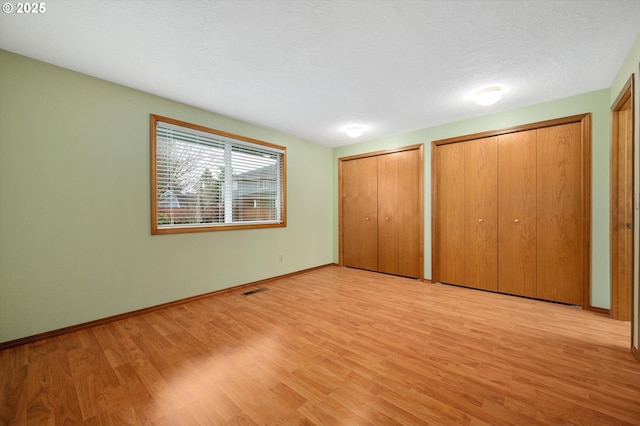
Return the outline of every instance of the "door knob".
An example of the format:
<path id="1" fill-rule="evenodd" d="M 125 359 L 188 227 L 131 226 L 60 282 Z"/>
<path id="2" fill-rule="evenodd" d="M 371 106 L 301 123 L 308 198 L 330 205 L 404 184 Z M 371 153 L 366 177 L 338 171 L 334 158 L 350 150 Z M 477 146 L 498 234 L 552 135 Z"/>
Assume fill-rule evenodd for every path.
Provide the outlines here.
<path id="1" fill-rule="evenodd" d="M 388 221 L 391 219 L 389 217 L 385 217 L 385 220 Z"/>
<path id="2" fill-rule="evenodd" d="M 484 219 L 479 219 L 478 222 L 479 223 L 481 224 L 484 223 Z"/>
<path id="3" fill-rule="evenodd" d="M 520 221 L 519 219 L 515 219 L 514 222 L 515 223 L 517 224 L 521 222 Z"/>
<path id="4" fill-rule="evenodd" d="M 366 217 L 365 220 L 368 221 L 371 219 L 368 217 Z"/>

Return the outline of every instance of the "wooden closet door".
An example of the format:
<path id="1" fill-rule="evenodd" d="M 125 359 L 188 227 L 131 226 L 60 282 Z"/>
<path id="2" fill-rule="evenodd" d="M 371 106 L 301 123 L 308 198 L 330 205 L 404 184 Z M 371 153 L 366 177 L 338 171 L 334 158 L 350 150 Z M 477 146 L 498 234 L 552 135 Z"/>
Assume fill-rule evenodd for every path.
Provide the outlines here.
<path id="1" fill-rule="evenodd" d="M 537 297 L 536 284 L 536 228 L 536 129 L 498 136 L 498 278 L 498 291 L 505 293 L 531 297 Z"/>
<path id="2" fill-rule="evenodd" d="M 422 190 L 423 192 L 423 158 L 421 149 L 401 152 L 397 155 L 398 167 L 401 178 L 398 189 L 398 212 L 400 227 L 398 231 L 399 242 L 399 275 L 417 278 L 422 278 L 422 268 L 424 260 L 422 255 L 424 242 L 422 229 L 424 219 Z"/>
<path id="3" fill-rule="evenodd" d="M 352 267 L 376 271 L 377 267 L 377 176 L 378 170 L 377 157 L 361 158 L 342 162 L 342 239 L 343 265 Z"/>
<path id="4" fill-rule="evenodd" d="M 435 224 L 434 231 L 434 252 L 435 256 L 434 269 L 434 279 L 439 282 L 454 284 L 462 284 L 465 280 L 465 253 L 464 222 L 465 218 L 464 201 L 464 143 L 453 143 L 435 147 L 433 162 L 434 168 L 433 173 L 435 204 L 433 219 Z"/>
<path id="5" fill-rule="evenodd" d="M 463 285 L 481 289 L 496 291 L 497 287 L 497 137 L 491 137 L 464 142 L 464 227 L 465 279 Z"/>
<path id="6" fill-rule="evenodd" d="M 410 277 L 419 278 L 421 273 L 422 251 L 421 223 L 422 215 L 420 191 L 421 167 L 422 158 L 419 150 L 408 150 L 379 156 L 378 159 L 378 271 Z"/>
<path id="7" fill-rule="evenodd" d="M 399 240 L 400 218 L 398 212 L 399 189 L 398 153 L 378 156 L 378 163 L 378 271 L 393 274 L 399 274 Z"/>
<path id="8" fill-rule="evenodd" d="M 579 122 L 537 129 L 537 298 L 579 305 L 583 304 L 583 254 L 585 213 L 583 197 L 581 127 Z"/>

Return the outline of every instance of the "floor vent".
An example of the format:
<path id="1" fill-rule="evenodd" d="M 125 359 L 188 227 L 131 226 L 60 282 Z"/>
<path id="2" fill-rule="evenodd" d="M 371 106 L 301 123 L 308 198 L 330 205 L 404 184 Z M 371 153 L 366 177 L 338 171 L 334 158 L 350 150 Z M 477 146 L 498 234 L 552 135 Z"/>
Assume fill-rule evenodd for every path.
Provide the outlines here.
<path id="1" fill-rule="evenodd" d="M 245 292 L 246 293 L 242 293 L 242 296 L 246 296 L 244 297 L 251 295 L 265 291 L 269 290 L 268 289 L 263 287 L 264 288 L 260 288 Z"/>

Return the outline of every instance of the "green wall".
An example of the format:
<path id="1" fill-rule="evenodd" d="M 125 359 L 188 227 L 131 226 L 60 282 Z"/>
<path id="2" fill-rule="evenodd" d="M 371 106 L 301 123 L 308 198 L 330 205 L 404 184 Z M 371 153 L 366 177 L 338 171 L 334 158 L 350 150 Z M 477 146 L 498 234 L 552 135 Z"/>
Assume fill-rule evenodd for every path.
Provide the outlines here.
<path id="1" fill-rule="evenodd" d="M 0 343 L 105 317 L 333 262 L 331 149 L 272 131 L 6 52 L 0 50 Z M 287 154 L 288 227 L 284 228 L 150 236 L 150 203 L 149 116 L 150 112 L 286 146 Z"/>
<path id="2" fill-rule="evenodd" d="M 334 180 L 334 262 L 338 262 L 338 208 L 337 159 L 346 156 L 421 143 L 425 144 L 424 185 L 425 212 L 424 225 L 425 240 L 424 244 L 425 278 L 430 279 L 432 270 L 431 255 L 431 141 L 492 130 L 590 112 L 592 116 L 592 279 L 591 305 L 609 309 L 610 302 L 609 277 L 609 225 L 610 117 L 609 105 L 610 91 L 607 89 L 581 95 L 471 119 L 450 123 L 364 143 L 342 147 L 334 150 L 333 174 Z"/>

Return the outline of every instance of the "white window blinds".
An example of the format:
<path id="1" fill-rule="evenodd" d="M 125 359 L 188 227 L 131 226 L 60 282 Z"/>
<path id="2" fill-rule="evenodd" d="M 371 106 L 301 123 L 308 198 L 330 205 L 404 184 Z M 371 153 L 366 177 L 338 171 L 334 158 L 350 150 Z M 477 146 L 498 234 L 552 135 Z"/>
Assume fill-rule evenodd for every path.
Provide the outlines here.
<path id="1" fill-rule="evenodd" d="M 249 225 L 285 225 L 284 206 L 285 148 L 169 119 L 152 116 L 154 169 L 154 209 L 155 231 L 203 228 L 197 230 L 211 230 L 216 228 L 235 227 L 245 228 Z"/>

